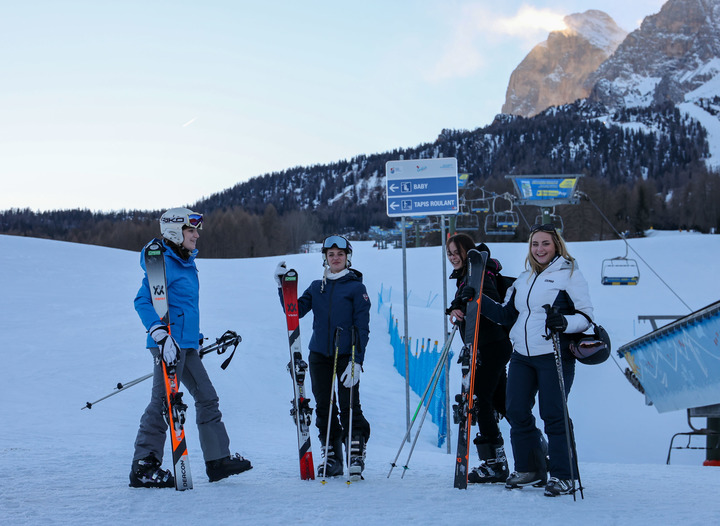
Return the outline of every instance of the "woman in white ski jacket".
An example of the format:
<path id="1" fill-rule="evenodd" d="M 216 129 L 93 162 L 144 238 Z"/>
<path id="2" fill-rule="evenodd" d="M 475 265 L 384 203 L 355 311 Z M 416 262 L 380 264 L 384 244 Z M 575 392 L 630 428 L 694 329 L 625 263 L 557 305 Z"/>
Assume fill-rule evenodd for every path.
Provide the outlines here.
<path id="1" fill-rule="evenodd" d="M 565 243 L 553 225 L 534 225 L 531 231 L 525 272 L 521 273 L 507 292 L 502 305 L 485 296 L 482 299 L 482 314 L 494 322 L 511 327 L 510 336 L 514 347 L 509 366 L 506 399 L 515 469 L 505 483 L 508 489 L 526 486 L 545 487 L 545 496 L 554 496 L 571 493 L 574 486 L 572 478 L 577 469 L 571 469 L 565 425 L 565 410 L 552 339 L 548 338 L 551 331 L 560 333 L 563 378 L 567 397 L 574 378 L 574 359 L 567 349 L 570 333 L 581 333 L 589 328 L 589 322 L 575 310 L 581 311 L 592 318 L 593 312 L 586 281 L 573 258 L 569 254 Z M 536 396 L 547 439 L 547 444 L 532 414 Z M 552 478 L 547 481 L 548 470 Z"/>

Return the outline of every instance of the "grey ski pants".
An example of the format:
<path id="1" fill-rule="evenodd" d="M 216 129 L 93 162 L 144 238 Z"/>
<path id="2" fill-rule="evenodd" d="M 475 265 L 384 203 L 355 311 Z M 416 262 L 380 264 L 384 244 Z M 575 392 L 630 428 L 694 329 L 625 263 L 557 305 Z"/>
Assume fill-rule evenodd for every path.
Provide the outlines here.
<path id="1" fill-rule="evenodd" d="M 219 399 L 196 349 L 182 349 L 179 356 L 177 371 L 181 382 L 194 400 L 199 439 L 205 462 L 230 456 L 228 435 L 219 408 Z M 162 462 L 168 425 L 163 415 L 165 394 L 164 378 L 158 348 L 150 348 L 154 363 L 151 399 L 142 416 L 134 447 L 133 461 L 152 455 Z M 183 402 L 188 403 L 187 397 Z"/>

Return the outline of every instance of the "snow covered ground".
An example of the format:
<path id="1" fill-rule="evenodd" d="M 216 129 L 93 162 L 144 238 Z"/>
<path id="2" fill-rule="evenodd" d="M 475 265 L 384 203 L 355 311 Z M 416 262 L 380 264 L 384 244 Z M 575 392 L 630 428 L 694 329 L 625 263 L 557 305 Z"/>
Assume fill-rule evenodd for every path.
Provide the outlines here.
<path id="1" fill-rule="evenodd" d="M 284 319 L 271 273 L 281 258 L 299 271 L 301 290 L 322 273 L 319 253 L 244 260 L 200 260 L 202 329 L 212 339 L 232 328 L 244 338 L 228 370 L 220 370 L 221 357 L 210 355 L 204 360 L 217 389 L 233 449 L 253 461 L 254 470 L 213 484 L 207 481 L 194 425 L 186 426 L 195 490 L 136 490 L 127 486 L 134 436 L 151 387 L 145 382 L 83 411 L 80 407 L 112 391 L 117 382 L 126 382 L 151 371 L 150 356 L 144 348 L 145 333 L 131 305 L 142 276 L 138 253 L 38 239 L 0 236 L 1 352 L 0 385 L 0 463 L 5 477 L 0 488 L 0 517 L 3 524 L 105 524 L 132 521 L 138 524 L 321 524 L 347 521 L 351 524 L 601 524 L 709 524 L 720 518 L 720 468 L 702 466 L 704 451 L 675 451 L 671 466 L 664 465 L 670 438 L 676 432 L 688 430 L 684 411 L 659 414 L 629 385 L 613 360 L 596 367 L 579 366 L 568 406 L 575 422 L 585 499 L 546 498 L 538 488 L 508 491 L 498 484 L 459 491 L 451 487 L 454 457 L 436 446 L 437 427 L 427 420 L 404 479 L 397 468 L 389 479 L 386 475 L 405 432 L 405 390 L 403 378 L 395 371 L 384 317 L 373 308 L 370 343 L 361 385 L 362 406 L 372 427 L 364 481 L 347 486 L 343 480 L 299 481 L 294 424 L 289 416 L 291 383 L 285 367 L 289 357 Z M 686 314 L 690 312 L 643 263 L 638 287 L 601 287 L 600 261 L 625 254 L 622 241 L 569 244 L 589 282 L 598 320 L 610 331 L 615 348 L 651 330 L 649 324 L 636 321 L 640 314 Z M 647 239 L 633 240 L 631 244 L 694 311 L 718 299 L 717 262 L 720 255 L 720 237 L 688 233 L 653 232 Z M 381 286 L 393 288 L 394 314 L 402 316 L 402 251 L 378 251 L 369 243 L 357 243 L 353 262 L 363 274 L 374 305 Z M 408 284 L 412 298 L 442 293 L 441 248 L 408 249 Z M 410 336 L 442 339 L 442 301 L 435 301 L 430 309 L 412 305 L 409 316 Z M 490 244 L 509 276 L 522 270 L 525 244 Z M 307 345 L 311 328 L 309 316 L 301 321 L 302 339 Z M 452 363 L 451 389 L 459 385 L 457 365 Z M 319 442 L 313 432 L 314 455 L 319 459 Z M 404 463 L 408 446 L 399 459 Z"/>

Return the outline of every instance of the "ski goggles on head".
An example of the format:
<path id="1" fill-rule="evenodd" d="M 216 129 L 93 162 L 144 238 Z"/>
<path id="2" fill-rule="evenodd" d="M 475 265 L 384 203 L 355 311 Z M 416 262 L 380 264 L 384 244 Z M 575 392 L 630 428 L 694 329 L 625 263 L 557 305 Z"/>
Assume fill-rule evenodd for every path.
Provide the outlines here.
<path id="1" fill-rule="evenodd" d="M 202 229 L 203 215 L 198 213 L 187 214 L 186 222 L 185 225 L 191 227 L 198 229 Z"/>
<path id="2" fill-rule="evenodd" d="M 532 234 L 537 232 L 556 233 L 556 229 L 553 223 L 547 223 L 545 224 L 536 224 L 531 227 L 530 232 Z"/>
<path id="3" fill-rule="evenodd" d="M 322 249 L 325 250 L 332 248 L 334 246 L 339 249 L 347 251 L 349 246 L 348 240 L 341 236 L 335 235 L 326 237 L 323 243 Z"/>

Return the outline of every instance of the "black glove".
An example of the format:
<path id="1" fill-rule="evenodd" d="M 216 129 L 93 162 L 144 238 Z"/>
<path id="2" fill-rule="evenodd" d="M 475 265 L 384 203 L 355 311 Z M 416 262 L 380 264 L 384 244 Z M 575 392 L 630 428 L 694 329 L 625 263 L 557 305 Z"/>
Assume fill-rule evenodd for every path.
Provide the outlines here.
<path id="1" fill-rule="evenodd" d="M 566 329 L 568 324 L 567 320 L 564 315 L 558 312 L 554 311 L 548 311 L 546 319 L 546 329 L 552 332 L 563 333 Z"/>
<path id="2" fill-rule="evenodd" d="M 450 315 L 453 310 L 460 310 L 464 312 L 466 303 L 465 302 L 460 300 L 460 298 L 454 298 L 449 307 L 446 309 L 445 313 L 446 315 Z"/>
<path id="3" fill-rule="evenodd" d="M 475 295 L 475 290 L 471 287 L 466 286 L 464 287 L 463 287 L 458 298 L 465 302 L 468 302 L 472 300 Z"/>

